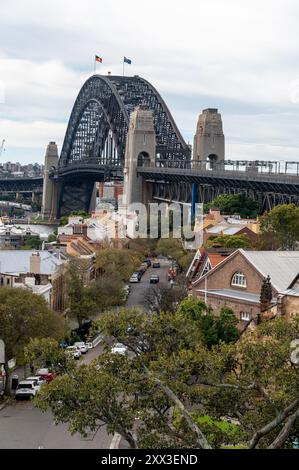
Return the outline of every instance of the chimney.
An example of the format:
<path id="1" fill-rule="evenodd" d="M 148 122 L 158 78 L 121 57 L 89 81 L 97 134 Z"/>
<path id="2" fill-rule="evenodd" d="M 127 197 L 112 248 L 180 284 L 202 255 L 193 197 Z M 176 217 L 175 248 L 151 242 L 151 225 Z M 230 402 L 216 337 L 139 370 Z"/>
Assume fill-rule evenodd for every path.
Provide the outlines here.
<path id="1" fill-rule="evenodd" d="M 30 273 L 33 274 L 40 274 L 40 268 L 41 262 L 40 255 L 37 251 L 36 253 L 32 253 L 30 257 Z"/>

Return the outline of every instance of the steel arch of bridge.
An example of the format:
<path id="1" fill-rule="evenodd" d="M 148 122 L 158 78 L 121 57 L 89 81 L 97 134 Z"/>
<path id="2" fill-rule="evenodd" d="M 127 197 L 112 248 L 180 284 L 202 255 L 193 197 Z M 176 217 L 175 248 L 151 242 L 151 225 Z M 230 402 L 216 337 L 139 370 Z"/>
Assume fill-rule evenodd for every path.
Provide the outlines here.
<path id="1" fill-rule="evenodd" d="M 131 112 L 139 105 L 144 105 L 153 110 L 157 144 L 157 156 L 164 160 L 189 161 L 191 157 L 191 150 L 184 140 L 166 104 L 158 92 L 150 83 L 138 76 L 131 77 L 109 76 L 94 75 L 86 81 L 80 91 L 73 108 L 66 133 L 59 163 L 59 170 L 68 167 L 86 163 L 108 167 L 122 167 L 124 163 L 126 140 Z"/>

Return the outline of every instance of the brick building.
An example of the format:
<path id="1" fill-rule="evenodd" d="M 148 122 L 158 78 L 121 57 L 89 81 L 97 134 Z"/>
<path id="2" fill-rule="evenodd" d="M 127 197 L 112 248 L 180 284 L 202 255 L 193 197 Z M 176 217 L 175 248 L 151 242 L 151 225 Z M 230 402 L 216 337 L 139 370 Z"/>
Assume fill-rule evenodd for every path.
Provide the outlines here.
<path id="1" fill-rule="evenodd" d="M 295 305 L 299 306 L 298 299 L 295 295 L 299 296 L 299 288 L 296 284 L 299 272 L 299 251 L 293 252 L 278 252 L 249 251 L 240 249 L 230 255 L 196 280 L 191 283 L 192 293 L 203 300 L 217 312 L 224 306 L 232 308 L 241 324 L 245 325 L 252 320 L 257 320 L 261 311 L 260 296 L 264 278 L 270 276 L 273 296 L 271 306 L 287 303 L 285 297 L 290 289 L 293 289 L 294 299 L 292 303 L 289 297 L 288 303 L 290 312 Z M 279 314 L 284 314 L 283 307 Z"/>

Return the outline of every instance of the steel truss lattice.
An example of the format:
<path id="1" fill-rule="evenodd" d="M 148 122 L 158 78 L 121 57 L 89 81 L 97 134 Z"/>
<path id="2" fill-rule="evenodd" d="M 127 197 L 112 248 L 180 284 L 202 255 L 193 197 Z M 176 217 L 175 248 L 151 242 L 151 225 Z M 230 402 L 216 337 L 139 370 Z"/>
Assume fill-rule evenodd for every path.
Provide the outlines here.
<path id="1" fill-rule="evenodd" d="M 107 166 L 122 167 L 124 163 L 126 140 L 131 112 L 139 105 L 144 105 L 153 111 L 157 142 L 156 154 L 158 159 L 169 160 L 189 161 L 191 157 L 191 150 L 184 140 L 163 99 L 150 83 L 138 76 L 132 77 L 106 76 L 94 75 L 85 83 L 80 91 L 73 108 L 66 133 L 59 164 L 60 168 L 85 162 Z"/>

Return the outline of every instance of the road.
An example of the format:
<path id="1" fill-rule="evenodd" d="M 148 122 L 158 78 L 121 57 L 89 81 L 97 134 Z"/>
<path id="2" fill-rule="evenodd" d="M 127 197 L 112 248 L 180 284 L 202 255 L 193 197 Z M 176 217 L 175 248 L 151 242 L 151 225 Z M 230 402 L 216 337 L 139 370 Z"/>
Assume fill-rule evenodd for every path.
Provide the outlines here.
<path id="1" fill-rule="evenodd" d="M 35 449 L 39 448 L 52 449 L 109 449 L 113 436 L 107 434 L 105 428 L 101 428 L 94 434 L 85 439 L 78 434 L 71 436 L 68 431 L 66 425 L 55 426 L 51 412 L 43 413 L 34 407 L 33 403 L 29 401 L 15 401 L 0 412 L 0 449 Z M 89 352 L 81 362 L 88 363 L 100 354 L 102 350 L 100 345 Z"/>
<path id="2" fill-rule="evenodd" d="M 168 285 L 168 280 L 167 271 L 171 264 L 168 260 L 163 258 L 158 259 L 162 268 L 158 269 L 150 267 L 144 274 L 140 282 L 141 283 L 131 284 L 131 292 L 126 303 L 126 307 L 143 306 L 145 294 L 147 291 L 154 284 L 150 284 L 150 278 L 153 273 L 159 275 L 160 281 L 160 285 Z"/>
<path id="3" fill-rule="evenodd" d="M 29 401 L 23 401 L 19 402 L 13 401 L 12 404 L 4 408 L 0 413 L 0 449 L 36 449 L 40 448 L 51 449 L 109 449 L 113 436 L 107 434 L 105 427 L 101 428 L 94 434 L 85 439 L 78 434 L 71 436 L 68 431 L 66 425 L 55 426 L 51 412 L 43 413 L 34 407 L 33 403 Z M 146 292 L 151 285 L 150 278 L 152 274 L 158 274 L 160 278 L 160 284 L 167 284 L 167 270 L 170 264 L 166 259 L 158 259 L 161 265 L 160 269 L 149 268 L 143 276 L 141 282 L 137 284 L 131 284 L 132 289 L 126 304 L 127 307 L 139 306 L 143 306 L 144 298 Z M 87 355 L 83 356 L 82 363 L 88 363 L 102 353 L 102 346 L 100 345 L 87 353 Z M 20 380 L 24 377 L 22 367 L 17 371 Z M 126 443 L 122 441 L 119 448 L 127 448 Z"/>

